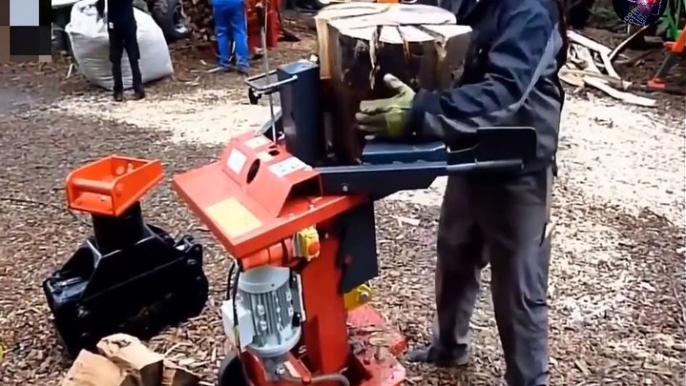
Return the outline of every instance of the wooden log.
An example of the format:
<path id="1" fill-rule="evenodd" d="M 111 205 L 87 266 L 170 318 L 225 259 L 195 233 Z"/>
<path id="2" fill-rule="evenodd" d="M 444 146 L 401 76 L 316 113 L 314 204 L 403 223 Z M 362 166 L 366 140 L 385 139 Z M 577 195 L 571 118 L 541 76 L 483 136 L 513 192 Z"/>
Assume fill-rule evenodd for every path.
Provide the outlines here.
<path id="1" fill-rule="evenodd" d="M 572 47 L 576 53 L 577 57 L 581 60 L 584 65 L 581 70 L 586 70 L 594 73 L 601 74 L 600 70 L 596 64 L 592 54 L 590 50 L 583 46 Z"/>
<path id="2" fill-rule="evenodd" d="M 593 51 L 597 52 L 603 66 L 607 74 L 611 77 L 617 79 L 621 79 L 621 78 L 612 65 L 612 61 L 611 57 L 614 55 L 611 49 L 591 39 L 572 31 L 568 31 L 568 38 L 574 43 Z"/>
<path id="3" fill-rule="evenodd" d="M 617 90 L 613 88 L 605 81 L 601 79 L 587 76 L 584 76 L 583 79 L 585 84 L 586 84 L 604 92 L 611 97 L 626 103 L 646 107 L 656 107 L 656 100 L 632 94 L 628 92 Z"/>
<path id="4" fill-rule="evenodd" d="M 414 4 L 347 3 L 330 6 L 321 11 L 316 17 L 321 75 L 330 93 L 331 121 L 335 124 L 331 130 L 333 150 L 342 163 L 355 163 L 359 161 L 364 138 L 357 134 L 354 117 L 362 100 L 386 98 L 393 95 L 383 82 L 383 75 L 391 73 L 416 90 L 420 88 L 433 90 L 449 88 L 461 72 L 463 62 L 469 43 L 470 27 L 456 25 L 455 16 L 449 11 L 436 7 Z"/>
<path id="5" fill-rule="evenodd" d="M 184 1 L 183 4 L 185 14 L 189 22 L 189 26 L 194 40 L 199 41 L 208 41 L 214 39 L 214 25 L 213 21 L 212 8 L 209 0 L 192 0 L 188 1 Z"/>
<path id="6" fill-rule="evenodd" d="M 568 38 L 573 42 L 580 45 L 597 52 L 601 54 L 609 55 L 612 51 L 610 48 L 594 40 L 580 34 L 571 30 L 567 32 Z"/>
<path id="7" fill-rule="evenodd" d="M 200 381 L 199 377 L 188 370 L 176 365 L 170 361 L 166 360 L 164 362 L 164 367 L 163 378 L 160 386 L 197 386 Z"/>
<path id="8" fill-rule="evenodd" d="M 328 31 L 328 23 L 335 20 L 350 18 L 358 18 L 367 15 L 371 15 L 382 12 L 389 6 L 384 4 L 368 3 L 346 3 L 348 4 L 332 5 L 323 9 L 314 17 L 318 43 L 318 54 L 320 62 L 320 74 L 323 79 L 330 78 L 330 61 L 329 57 L 330 47 L 328 43 L 329 38 Z"/>
<path id="9" fill-rule="evenodd" d="M 136 379 L 139 386 L 159 386 L 162 379 L 163 371 L 163 362 L 164 356 L 151 351 L 136 338 L 126 334 L 115 334 L 104 338 L 97 344 L 97 348 L 100 353 L 114 363 L 127 371 Z"/>
<path id="10" fill-rule="evenodd" d="M 579 81 L 583 83 L 583 78 L 588 76 L 589 77 L 601 79 L 602 81 L 607 83 L 614 88 L 626 91 L 632 86 L 632 82 L 624 81 L 606 75 L 600 74 L 590 71 L 580 70 L 563 67 L 559 73 L 561 77 L 566 76 L 572 76 L 577 77 Z"/>
<path id="11" fill-rule="evenodd" d="M 104 357 L 84 350 L 82 350 L 77 357 L 75 361 L 59 386 L 136 386 L 136 383 L 132 377 L 128 375 L 116 365 Z"/>

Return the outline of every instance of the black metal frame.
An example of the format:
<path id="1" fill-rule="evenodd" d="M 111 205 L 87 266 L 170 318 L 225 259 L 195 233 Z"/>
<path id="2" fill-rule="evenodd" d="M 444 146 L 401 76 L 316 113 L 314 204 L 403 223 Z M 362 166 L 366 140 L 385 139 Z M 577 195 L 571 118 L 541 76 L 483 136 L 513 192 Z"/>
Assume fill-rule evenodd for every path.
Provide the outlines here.
<path id="1" fill-rule="evenodd" d="M 320 174 L 325 194 L 368 194 L 375 198 L 381 198 L 398 191 L 428 188 L 437 177 L 485 171 L 496 171 L 521 170 L 528 160 L 535 159 L 537 139 L 535 129 L 523 127 L 479 128 L 476 134 L 476 144 L 469 148 L 456 150 L 447 148 L 443 142 L 417 143 L 398 143 L 370 141 L 363 150 L 362 163 L 358 165 L 331 165 L 324 159 L 323 126 L 322 112 L 317 101 L 319 94 L 319 70 L 316 64 L 308 62 L 298 62 L 282 66 L 269 74 L 261 74 L 246 80 L 251 101 L 255 103 L 263 95 L 279 92 L 282 105 L 281 122 L 279 136 L 286 136 L 286 147 L 290 153 L 316 169 Z"/>

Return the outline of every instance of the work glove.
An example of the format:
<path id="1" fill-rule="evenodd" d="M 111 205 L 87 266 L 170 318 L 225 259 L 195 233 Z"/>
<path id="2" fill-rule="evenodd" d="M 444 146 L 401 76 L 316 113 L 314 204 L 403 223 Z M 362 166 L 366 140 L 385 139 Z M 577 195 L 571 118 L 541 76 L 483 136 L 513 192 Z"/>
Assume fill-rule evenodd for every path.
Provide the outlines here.
<path id="1" fill-rule="evenodd" d="M 368 101 L 363 101 L 360 105 L 360 112 L 356 114 L 356 119 L 360 130 L 378 137 L 387 138 L 398 138 L 404 136 L 407 130 L 407 123 L 410 113 L 415 95 L 415 93 L 411 88 L 396 77 L 390 74 L 386 74 L 383 79 L 387 86 L 397 93 L 391 98 Z"/>

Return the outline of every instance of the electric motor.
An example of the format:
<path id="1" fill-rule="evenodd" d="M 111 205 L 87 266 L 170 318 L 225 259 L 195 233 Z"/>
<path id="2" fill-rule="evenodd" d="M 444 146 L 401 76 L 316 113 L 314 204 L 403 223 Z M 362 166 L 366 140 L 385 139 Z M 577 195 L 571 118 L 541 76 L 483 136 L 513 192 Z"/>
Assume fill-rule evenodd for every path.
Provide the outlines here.
<path id="1" fill-rule="evenodd" d="M 282 267 L 265 266 L 251 269 L 239 275 L 235 303 L 231 300 L 225 302 L 222 306 L 222 314 L 225 330 L 228 336 L 234 339 L 234 345 L 241 349 L 246 349 L 261 358 L 276 358 L 288 353 L 299 341 L 301 333 L 301 323 L 305 318 L 302 300 L 300 277 L 289 269 Z M 234 314 L 237 319 L 234 323 Z"/>

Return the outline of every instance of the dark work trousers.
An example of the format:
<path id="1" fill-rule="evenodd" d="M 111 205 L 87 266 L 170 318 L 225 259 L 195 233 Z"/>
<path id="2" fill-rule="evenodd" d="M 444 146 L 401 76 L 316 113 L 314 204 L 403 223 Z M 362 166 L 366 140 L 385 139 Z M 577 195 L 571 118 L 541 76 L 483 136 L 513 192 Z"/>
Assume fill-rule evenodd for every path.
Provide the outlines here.
<path id="1" fill-rule="evenodd" d="M 532 386 L 547 385 L 549 376 L 548 361 L 548 320 L 547 291 L 550 254 L 550 239 L 547 235 L 550 218 L 550 205 L 553 177 L 551 169 L 531 175 L 512 177 L 481 176 L 449 178 L 440 215 L 437 246 L 436 291 L 437 317 L 434 326 L 434 347 L 439 351 L 459 357 L 469 352 L 469 324 L 480 287 L 481 271 L 487 263 L 491 263 L 491 290 L 496 320 L 506 363 L 505 379 L 510 386 Z"/>
<path id="2" fill-rule="evenodd" d="M 132 77 L 133 89 L 138 92 L 143 90 L 142 77 L 139 65 L 140 54 L 137 39 L 137 28 L 135 22 L 123 24 L 122 26 L 114 25 L 114 28 L 108 29 L 110 46 L 110 60 L 112 64 L 112 72 L 114 85 L 112 90 L 116 93 L 121 93 L 123 90 L 122 72 L 121 63 L 124 51 L 126 51 L 130 64 Z"/>

